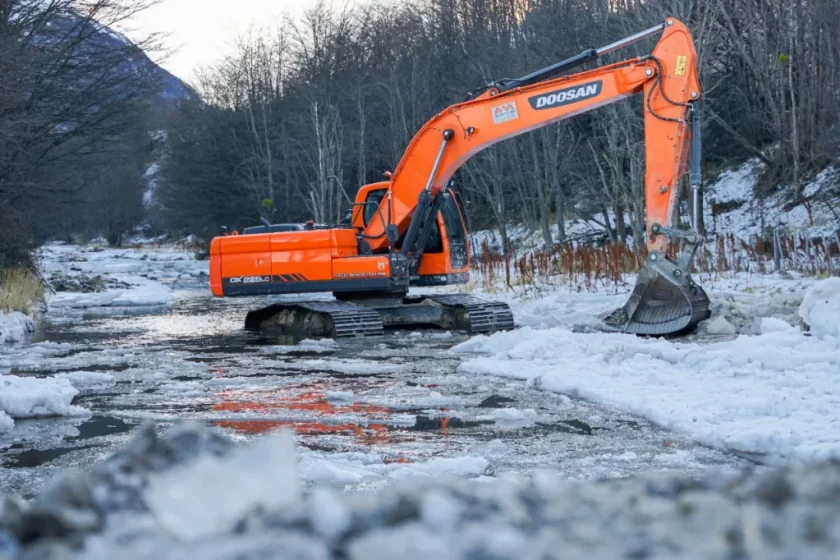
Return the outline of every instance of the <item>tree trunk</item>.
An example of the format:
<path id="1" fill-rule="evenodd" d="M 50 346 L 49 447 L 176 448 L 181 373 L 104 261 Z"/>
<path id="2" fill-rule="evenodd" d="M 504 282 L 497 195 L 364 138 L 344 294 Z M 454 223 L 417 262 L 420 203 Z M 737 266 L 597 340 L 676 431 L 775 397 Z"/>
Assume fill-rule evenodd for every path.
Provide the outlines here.
<path id="1" fill-rule="evenodd" d="M 565 220 L 565 198 L 561 188 L 558 186 L 555 192 L 556 194 L 556 216 L 558 228 L 558 243 L 562 245 L 566 243 Z"/>

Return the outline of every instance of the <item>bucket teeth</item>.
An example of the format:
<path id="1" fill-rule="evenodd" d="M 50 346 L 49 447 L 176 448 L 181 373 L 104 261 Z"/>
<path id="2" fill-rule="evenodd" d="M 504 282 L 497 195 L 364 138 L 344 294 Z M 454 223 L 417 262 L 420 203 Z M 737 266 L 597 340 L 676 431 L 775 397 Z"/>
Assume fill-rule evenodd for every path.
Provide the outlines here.
<path id="1" fill-rule="evenodd" d="M 709 299 L 704 290 L 694 283 L 690 276 L 670 260 L 662 259 L 654 271 L 650 264 L 642 268 L 638 274 L 636 286 L 627 303 L 604 319 L 604 325 L 607 330 L 652 336 L 660 336 L 680 334 L 693 330 L 699 322 L 708 318 L 710 314 Z"/>

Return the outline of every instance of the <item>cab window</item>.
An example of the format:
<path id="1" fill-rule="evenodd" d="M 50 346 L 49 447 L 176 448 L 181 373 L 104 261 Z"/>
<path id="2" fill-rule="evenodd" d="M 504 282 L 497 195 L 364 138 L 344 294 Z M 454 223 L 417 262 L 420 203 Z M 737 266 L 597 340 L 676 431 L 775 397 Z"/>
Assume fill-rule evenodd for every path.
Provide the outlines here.
<path id="1" fill-rule="evenodd" d="M 450 261 L 453 268 L 460 268 L 466 265 L 468 260 L 467 253 L 467 237 L 463 222 L 456 201 L 452 196 L 446 198 L 442 206 L 441 211 L 449 242 L 450 252 Z"/>
<path id="2" fill-rule="evenodd" d="M 374 218 L 378 220 L 383 219 L 387 220 L 387 216 L 382 216 L 382 219 L 378 215 L 378 208 L 388 189 L 380 189 L 369 192 L 366 198 L 363 215 L 364 225 L 368 226 Z"/>

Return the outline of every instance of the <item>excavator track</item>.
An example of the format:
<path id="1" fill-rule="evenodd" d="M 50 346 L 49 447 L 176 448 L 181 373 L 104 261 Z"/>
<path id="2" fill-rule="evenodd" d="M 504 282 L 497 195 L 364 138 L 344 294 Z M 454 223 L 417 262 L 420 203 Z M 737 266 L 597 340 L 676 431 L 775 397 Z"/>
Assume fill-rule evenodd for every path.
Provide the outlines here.
<path id="1" fill-rule="evenodd" d="M 415 297 L 328 302 L 324 301 L 279 303 L 247 313 L 246 329 L 311 337 L 344 338 L 362 338 L 382 336 L 385 328 L 406 328 L 429 327 L 480 334 L 485 334 L 514 328 L 513 314 L 506 303 L 482 300 L 466 294 L 443 294 Z"/>
<path id="2" fill-rule="evenodd" d="M 457 329 L 481 334 L 514 329 L 514 321 L 512 312 L 507 304 L 500 302 L 483 300 L 466 294 L 445 294 L 428 296 L 425 298 L 449 309 L 457 315 L 460 323 Z"/>
<path id="3" fill-rule="evenodd" d="M 272 331 L 309 336 L 333 338 L 375 337 L 384 335 L 384 328 L 380 314 L 374 309 L 348 302 L 314 301 L 275 304 L 265 308 L 249 312 L 246 318 L 246 329 Z"/>

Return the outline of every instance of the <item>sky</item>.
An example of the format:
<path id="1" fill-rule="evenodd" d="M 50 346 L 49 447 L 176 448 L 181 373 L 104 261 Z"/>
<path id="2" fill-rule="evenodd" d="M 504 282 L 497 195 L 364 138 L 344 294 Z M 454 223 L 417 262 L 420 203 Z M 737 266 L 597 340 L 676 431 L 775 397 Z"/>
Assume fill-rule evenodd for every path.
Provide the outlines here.
<path id="1" fill-rule="evenodd" d="M 315 5 L 316 0 L 163 0 L 159 4 L 141 13 L 119 30 L 135 41 L 154 32 L 166 33 L 165 48 L 176 51 L 162 61 L 161 65 L 180 78 L 190 82 L 195 76 L 195 70 L 219 59 L 230 50 L 236 35 L 246 31 L 252 26 L 271 26 L 282 19 L 283 14 L 300 15 L 306 9 Z"/>

